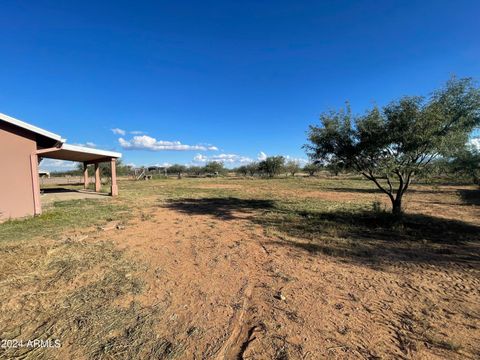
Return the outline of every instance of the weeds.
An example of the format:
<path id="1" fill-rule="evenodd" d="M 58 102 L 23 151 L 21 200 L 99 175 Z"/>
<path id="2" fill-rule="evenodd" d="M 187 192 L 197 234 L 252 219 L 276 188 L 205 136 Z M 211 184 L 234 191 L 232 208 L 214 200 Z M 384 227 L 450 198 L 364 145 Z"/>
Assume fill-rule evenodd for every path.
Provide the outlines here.
<path id="1" fill-rule="evenodd" d="M 147 182 L 137 181 L 121 182 L 120 196 L 116 199 L 94 200 L 74 200 L 56 203 L 41 216 L 21 221 L 9 221 L 0 225 L 0 271 L 3 275 L 0 281 L 0 339 L 59 339 L 62 343 L 62 349 L 0 349 L 0 358 L 47 359 L 53 358 L 126 359 L 145 358 L 168 359 L 183 356 L 186 345 L 177 337 L 157 336 L 162 325 L 159 321 L 168 304 L 159 303 L 147 306 L 139 301 L 145 286 L 141 278 L 146 266 L 131 259 L 109 242 L 62 240 L 64 231 L 79 229 L 113 220 L 122 221 L 134 216 L 145 223 L 154 221 L 159 206 L 194 215 L 207 215 L 227 221 L 241 218 L 247 228 L 262 226 L 265 236 L 272 241 L 264 243 L 269 250 L 272 244 L 308 252 L 311 259 L 317 254 L 370 266 L 383 262 L 403 264 L 407 261 L 447 266 L 465 261 L 473 268 L 478 267 L 478 247 L 473 246 L 480 234 L 477 223 L 412 213 L 408 214 L 400 221 L 389 214 L 382 203 L 376 200 L 376 190 L 363 180 L 352 178 L 320 179 L 316 178 L 278 179 L 269 180 L 216 178 L 212 179 L 157 179 Z M 458 351 L 461 347 L 453 341 L 440 337 L 426 325 L 416 330 L 423 319 L 402 322 L 403 331 L 396 335 L 405 353 L 414 353 L 416 344 L 410 342 L 412 333 L 428 346 L 450 351 Z M 446 213 L 456 195 L 474 213 L 478 192 L 474 190 L 436 194 L 443 189 L 419 187 L 412 189 L 413 196 L 435 196 L 436 205 Z M 296 349 L 284 341 L 279 340 L 277 358 L 285 359 Z M 200 336 L 202 331 L 189 325 L 185 332 L 189 336 Z M 291 277 L 279 272 L 274 275 L 283 281 L 294 283 Z M 299 321 L 295 311 L 286 315 L 293 322 Z M 448 202 L 442 203 L 442 197 L 448 197 Z M 348 328 L 338 328 L 341 334 Z"/>
<path id="2" fill-rule="evenodd" d="M 127 296 L 141 293 L 143 285 L 137 274 L 142 270 L 142 266 L 129 260 L 110 243 L 97 243 L 58 241 L 49 243 L 43 242 L 35 242 L 26 246 L 4 246 L 1 250 L 0 270 L 4 276 L 0 289 L 0 298 L 2 305 L 0 339 L 59 339 L 63 349 L 25 348 L 1 350 L 0 357 L 17 357 L 25 359 L 83 357 L 99 359 L 108 358 L 130 359 L 135 358 L 167 358 L 182 351 L 180 347 L 164 339 L 155 337 L 156 316 L 163 311 L 160 305 L 145 307 L 134 301 L 123 303 Z M 71 349 L 69 344 L 76 344 Z"/>
<path id="3" fill-rule="evenodd" d="M 92 199 L 87 199 L 83 200 L 72 200 L 59 202 L 55 202 L 52 208 L 47 211 L 40 216 L 30 218 L 21 220 L 10 220 L 0 225 L 0 242 L 9 240 L 16 241 L 34 238 L 40 236 L 57 238 L 61 232 L 67 229 L 76 229 L 83 228 L 87 226 L 99 224 L 120 216 L 125 216 L 126 205 L 116 202 L 111 201 L 111 199 L 102 200 Z"/>

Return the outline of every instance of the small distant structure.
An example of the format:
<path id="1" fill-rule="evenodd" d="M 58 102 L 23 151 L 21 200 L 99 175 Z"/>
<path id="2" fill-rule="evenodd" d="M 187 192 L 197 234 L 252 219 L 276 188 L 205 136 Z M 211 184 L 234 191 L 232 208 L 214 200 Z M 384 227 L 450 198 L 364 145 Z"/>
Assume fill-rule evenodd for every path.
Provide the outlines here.
<path id="1" fill-rule="evenodd" d="M 50 178 L 50 172 L 48 171 L 43 170 L 39 170 L 39 172 L 38 173 L 40 178 Z"/>
<path id="2" fill-rule="evenodd" d="M 145 168 L 146 167 L 136 168 L 134 170 L 134 176 L 136 180 L 151 180 L 154 174 L 162 174 L 167 177 L 167 167 L 154 166 L 150 166 Z"/>
<path id="3" fill-rule="evenodd" d="M 167 176 L 167 167 L 155 166 L 149 166 L 147 169 L 148 172 L 151 173 L 162 174 L 162 172 L 164 176 Z"/>
<path id="4" fill-rule="evenodd" d="M 146 173 L 146 169 L 145 168 L 141 168 L 137 169 L 138 168 L 134 169 L 134 176 L 136 180 L 149 180 L 153 177 L 151 175 L 147 175 Z"/>

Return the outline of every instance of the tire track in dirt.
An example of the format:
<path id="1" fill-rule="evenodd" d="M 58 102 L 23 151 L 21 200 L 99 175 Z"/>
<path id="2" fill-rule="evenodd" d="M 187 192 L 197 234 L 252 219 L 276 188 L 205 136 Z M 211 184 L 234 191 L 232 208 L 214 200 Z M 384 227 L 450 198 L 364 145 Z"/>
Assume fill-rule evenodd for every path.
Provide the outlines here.
<path id="1" fill-rule="evenodd" d="M 158 319 L 159 335 L 181 344 L 186 349 L 180 359 L 229 359 L 280 358 L 298 359 L 337 358 L 372 358 L 401 359 L 446 357 L 459 358 L 479 348 L 472 340 L 461 342 L 466 350 L 459 349 L 457 353 L 447 349 L 447 339 L 443 334 L 454 334 L 453 345 L 462 334 L 474 340 L 480 333 L 478 326 L 479 270 L 476 263 L 452 264 L 447 268 L 422 262 L 385 261 L 381 268 L 373 268 L 367 265 L 342 262 L 332 257 L 286 246 L 275 239 L 275 233 L 265 233 L 263 228 L 252 224 L 249 218 L 252 214 L 232 214 L 230 221 L 211 215 L 185 214 L 161 207 L 154 213 L 152 221 L 132 223 L 113 237 L 116 242 L 149 263 L 155 274 L 145 273 L 145 279 L 150 285 L 144 300 L 169 298 L 164 316 Z M 281 291 L 282 296 L 279 300 L 275 295 Z"/>
<path id="2" fill-rule="evenodd" d="M 158 320 L 165 325 L 160 331 L 161 336 L 168 338 L 172 336 L 185 347 L 185 358 L 222 359 L 237 359 L 249 352 L 250 346 L 269 331 L 264 324 L 264 319 L 272 316 L 268 312 L 271 307 L 269 303 L 280 283 L 279 278 L 271 273 L 271 259 L 267 249 L 262 243 L 263 229 L 258 226 L 252 226 L 249 220 L 244 218 L 245 214 L 235 214 L 235 219 L 227 221 L 206 215 L 186 215 L 167 209 L 159 209 L 148 222 L 133 221 L 121 232 L 112 234 L 119 246 L 148 262 L 155 274 L 146 273 L 144 278 L 149 284 L 147 294 L 143 295 L 144 300 L 169 298 L 169 303 L 163 319 Z M 189 337 L 181 334 L 184 328 L 186 333 L 190 328 L 201 329 L 195 334 L 202 334 Z M 264 352 L 275 354 L 274 345 L 268 345 Z M 174 327 L 176 332 L 169 331 L 168 327 Z"/>
<path id="3" fill-rule="evenodd" d="M 245 350 L 245 347 L 251 335 L 251 329 L 257 328 L 256 326 L 252 327 L 248 319 L 246 319 L 249 304 L 251 301 L 253 286 L 248 281 L 242 289 L 241 294 L 243 297 L 243 301 L 241 307 L 231 319 L 229 331 L 230 335 L 225 341 L 215 358 L 216 360 L 235 359 L 242 358 L 242 355 Z"/>

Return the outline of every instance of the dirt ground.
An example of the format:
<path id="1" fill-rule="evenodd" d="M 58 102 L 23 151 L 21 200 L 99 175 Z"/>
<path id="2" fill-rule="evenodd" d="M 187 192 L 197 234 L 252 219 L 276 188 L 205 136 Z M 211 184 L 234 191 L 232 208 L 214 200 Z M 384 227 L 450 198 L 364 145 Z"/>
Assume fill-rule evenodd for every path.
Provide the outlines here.
<path id="1" fill-rule="evenodd" d="M 71 190 L 63 188 L 50 188 L 42 190 L 41 199 L 42 206 L 46 209 L 54 203 L 60 201 L 74 200 L 89 199 L 102 199 L 110 194 L 104 193 L 98 193 L 80 190 Z"/>
<path id="2" fill-rule="evenodd" d="M 413 189 L 407 207 L 410 213 L 429 218 L 431 231 L 424 232 L 417 229 L 425 224 L 416 219 L 400 230 L 388 231 L 371 223 L 346 223 L 348 216 L 317 214 L 322 220 L 303 210 L 294 215 L 275 209 L 266 194 L 274 190 L 276 199 L 294 199 L 299 202 L 324 200 L 328 203 L 366 203 L 384 199 L 376 193 L 367 191 L 359 193 L 344 187 L 344 191 L 317 188 L 308 184 L 300 188 L 280 185 L 276 190 L 266 181 L 253 186 L 247 182 L 225 183 L 188 183 L 187 188 L 196 189 L 191 195 L 183 186 L 181 194 L 156 196 L 167 185 L 147 184 L 160 187 L 148 195 L 150 205 L 135 209 L 134 214 L 118 226 L 113 222 L 102 229 L 92 228 L 73 231 L 67 238 L 86 247 L 113 242 L 113 248 L 141 265 L 125 275 L 137 277 L 143 282 L 142 290 L 122 293 L 115 300 L 115 306 L 125 309 L 134 305 L 139 309 L 148 309 L 150 319 L 145 336 L 160 340 L 162 358 L 202 359 L 480 359 L 480 259 L 479 254 L 480 206 L 475 202 L 466 202 L 459 194 L 474 191 L 471 187 L 425 187 Z M 85 352 L 73 340 L 52 356 L 87 358 L 127 358 L 126 354 L 147 358 L 141 351 L 116 353 L 112 356 Z M 95 265 L 68 282 L 72 290 L 84 285 L 102 268 Z M 112 345 L 126 329 L 120 327 L 104 334 Z M 19 306 L 18 301 L 12 300 L 2 308 Z M 42 352 L 30 353 L 31 358 L 42 358 Z M 139 318 L 145 313 L 137 309 L 134 313 Z"/>

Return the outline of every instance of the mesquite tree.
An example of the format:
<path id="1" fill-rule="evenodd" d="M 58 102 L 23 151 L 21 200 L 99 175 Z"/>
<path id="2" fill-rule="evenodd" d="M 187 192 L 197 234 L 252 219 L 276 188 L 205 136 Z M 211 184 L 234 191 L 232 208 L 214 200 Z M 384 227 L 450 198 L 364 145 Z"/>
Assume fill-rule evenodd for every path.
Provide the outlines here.
<path id="1" fill-rule="evenodd" d="M 225 170 L 223 162 L 215 161 L 211 161 L 206 164 L 203 169 L 205 173 L 212 175 L 218 175 L 224 172 L 225 172 Z"/>
<path id="2" fill-rule="evenodd" d="M 167 172 L 170 173 L 177 174 L 178 179 L 179 179 L 183 176 L 181 175 L 187 171 L 187 167 L 184 165 L 178 164 L 174 164 L 167 168 Z"/>
<path id="3" fill-rule="evenodd" d="M 308 136 L 309 143 L 304 146 L 312 160 L 327 163 L 332 162 L 358 172 L 371 181 L 391 199 L 393 214 L 402 214 L 402 199 L 414 176 L 422 172 L 428 171 L 429 164 L 436 158 L 442 156 L 449 156 L 464 147 L 472 130 L 480 124 L 480 92 L 471 79 L 459 79 L 453 78 L 428 98 L 420 97 L 405 97 L 393 102 L 381 109 L 376 107 L 359 116 L 353 116 L 348 105 L 344 110 L 323 113 L 320 118 L 321 126 L 310 126 Z"/>
<path id="4" fill-rule="evenodd" d="M 258 169 L 269 177 L 272 178 L 277 175 L 281 173 L 284 169 L 285 162 L 285 158 L 282 156 L 271 156 L 262 161 L 258 164 Z"/>
<path id="5" fill-rule="evenodd" d="M 318 164 L 312 163 L 308 163 L 310 164 L 305 165 L 303 169 L 303 171 L 308 173 L 310 177 L 311 176 L 314 176 L 316 172 L 317 172 L 320 170 L 321 166 Z"/>
<path id="6" fill-rule="evenodd" d="M 470 177 L 474 184 L 480 185 L 480 150 L 473 146 L 467 146 L 461 151 L 452 159 L 447 163 L 447 167 L 455 174 L 462 176 Z"/>
<path id="7" fill-rule="evenodd" d="M 288 160 L 284 166 L 284 170 L 288 173 L 286 174 L 292 174 L 290 175 L 295 176 L 296 173 L 300 172 L 301 168 L 299 162 L 295 160 Z"/>

